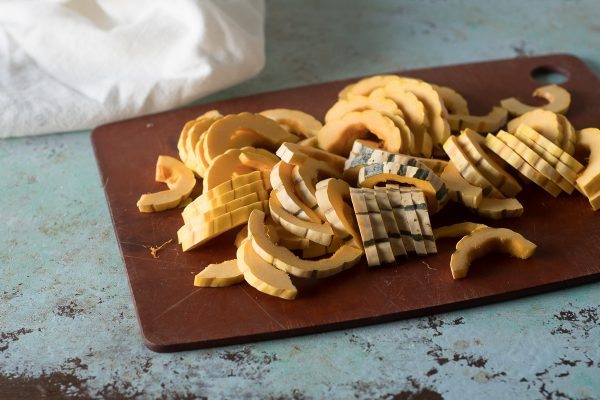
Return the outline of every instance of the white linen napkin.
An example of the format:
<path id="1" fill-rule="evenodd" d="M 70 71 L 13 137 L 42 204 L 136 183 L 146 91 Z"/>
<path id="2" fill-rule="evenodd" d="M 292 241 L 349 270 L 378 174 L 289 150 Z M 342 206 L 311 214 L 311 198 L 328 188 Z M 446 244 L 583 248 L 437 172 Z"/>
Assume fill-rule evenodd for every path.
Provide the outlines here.
<path id="1" fill-rule="evenodd" d="M 264 0 L 59 0 L 0 0 L 0 137 L 20 136 L 87 129 L 112 121 L 174 108 L 254 76 L 264 66 Z"/>

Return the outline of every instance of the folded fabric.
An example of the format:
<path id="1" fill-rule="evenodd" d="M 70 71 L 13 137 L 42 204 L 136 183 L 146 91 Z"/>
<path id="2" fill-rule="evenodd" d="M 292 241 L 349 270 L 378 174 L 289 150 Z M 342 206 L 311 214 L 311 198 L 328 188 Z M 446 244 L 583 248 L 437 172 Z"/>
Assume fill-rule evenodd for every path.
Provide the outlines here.
<path id="1" fill-rule="evenodd" d="M 112 121 L 174 108 L 252 77 L 260 71 L 264 64 L 264 0 L 231 1 L 187 0 L 78 0 L 64 1 L 32 0 L 0 0 L 0 137 L 20 136 L 87 129 Z"/>

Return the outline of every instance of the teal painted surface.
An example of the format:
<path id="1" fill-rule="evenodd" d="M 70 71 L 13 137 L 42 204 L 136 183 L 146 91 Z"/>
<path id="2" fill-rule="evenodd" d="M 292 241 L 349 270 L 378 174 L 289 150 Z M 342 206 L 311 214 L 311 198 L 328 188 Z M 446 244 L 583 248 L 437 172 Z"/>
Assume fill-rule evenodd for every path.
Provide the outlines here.
<path id="1" fill-rule="evenodd" d="M 81 397 L 114 398 L 122 397 L 161 398 L 204 396 L 211 398 L 384 398 L 422 396 L 452 398 L 600 398 L 600 283 L 494 305 L 362 328 L 260 343 L 171 354 L 155 354 L 143 346 L 87 131 L 41 137 L 0 141 L 0 366 L 0 399 L 11 388 L 29 386 L 32 393 L 65 394 Z M 594 1 L 494 2 L 360 2 L 272 1 L 268 3 L 267 42 L 267 67 L 256 79 L 212 96 L 211 100 L 384 71 L 552 52 L 569 52 L 581 57 L 600 75 L 600 23 L 593 18 L 600 14 L 600 3 Z"/>

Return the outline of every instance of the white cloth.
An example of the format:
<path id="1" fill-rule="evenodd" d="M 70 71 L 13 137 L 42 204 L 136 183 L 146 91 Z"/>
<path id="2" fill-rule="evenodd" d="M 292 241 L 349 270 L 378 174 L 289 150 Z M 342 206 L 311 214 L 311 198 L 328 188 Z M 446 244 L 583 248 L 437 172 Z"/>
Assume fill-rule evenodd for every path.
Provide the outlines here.
<path id="1" fill-rule="evenodd" d="M 18 136 L 87 129 L 112 121 L 174 108 L 254 76 L 264 66 L 264 0 L 258 0 L 22 0 L 0 0 L 0 137 Z"/>

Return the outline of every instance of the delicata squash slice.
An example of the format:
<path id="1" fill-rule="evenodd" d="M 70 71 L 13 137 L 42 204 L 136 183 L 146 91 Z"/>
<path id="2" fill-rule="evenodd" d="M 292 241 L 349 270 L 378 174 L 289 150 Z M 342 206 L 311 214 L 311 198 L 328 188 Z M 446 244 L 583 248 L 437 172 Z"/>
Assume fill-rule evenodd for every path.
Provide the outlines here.
<path id="1" fill-rule="evenodd" d="M 286 131 L 278 124 L 274 121 L 261 115 L 244 112 L 244 113 L 228 115 L 220 119 L 211 125 L 206 134 L 204 142 L 204 156 L 209 163 L 218 156 L 231 148 L 241 148 L 247 146 L 264 147 L 275 150 L 282 142 L 295 142 L 299 140 L 298 136 L 292 134 Z"/>
<path id="2" fill-rule="evenodd" d="M 261 111 L 259 114 L 271 119 L 275 121 L 286 130 L 291 133 L 308 138 L 316 136 L 322 127 L 322 123 L 311 115 L 300 110 L 281 108 L 271 109 Z"/>
<path id="3" fill-rule="evenodd" d="M 449 114 L 457 114 L 468 115 L 470 114 L 467 101 L 462 95 L 453 89 L 449 87 L 436 85 L 432 85 L 432 86 L 440 96 Z"/>
<path id="4" fill-rule="evenodd" d="M 333 175 L 341 176 L 343 172 L 346 158 L 315 147 L 306 147 L 296 143 L 283 143 L 279 148 L 276 153 L 280 159 L 288 163 L 296 165 L 303 162 L 306 156 L 325 163 L 329 167 L 328 172 Z"/>
<path id="5" fill-rule="evenodd" d="M 536 250 L 537 246 L 518 233 L 506 228 L 481 228 L 475 230 L 471 233 L 463 238 L 457 243 L 455 252 L 451 256 L 450 267 L 454 279 L 458 279 L 466 277 L 471 263 L 476 259 L 481 257 L 491 252 L 498 252 L 507 253 L 515 257 L 526 259 L 531 257 Z"/>
<path id="6" fill-rule="evenodd" d="M 502 128 L 506 123 L 508 117 L 508 113 L 503 107 L 493 107 L 489 113 L 485 115 L 479 116 L 460 114 L 448 114 L 448 121 L 452 130 L 457 131 L 469 128 L 479 132 L 495 132 Z"/>
<path id="7" fill-rule="evenodd" d="M 218 185 L 231 179 L 235 175 L 236 176 L 248 174 L 256 170 L 270 170 L 274 164 L 278 162 L 278 158 L 272 153 L 266 150 L 247 146 L 241 149 L 230 149 L 215 158 L 205 172 L 203 182 L 203 193 L 205 193 Z"/>
<path id="8" fill-rule="evenodd" d="M 177 159 L 169 156 L 161 155 L 157 159 L 155 181 L 166 183 L 169 189 L 155 193 L 143 194 L 138 201 L 137 205 L 140 212 L 156 212 L 174 208 L 178 206 L 183 201 L 189 197 L 195 185 L 196 181 L 193 172 Z"/>
<path id="9" fill-rule="evenodd" d="M 488 227 L 488 226 L 484 224 L 480 224 L 472 222 L 462 222 L 433 229 L 433 235 L 436 239 L 447 238 L 462 237 L 470 234 L 475 230 Z"/>
<path id="10" fill-rule="evenodd" d="M 542 106 L 535 107 L 525 104 L 513 97 L 504 99 L 500 102 L 501 106 L 507 110 L 510 114 L 519 116 L 535 109 L 539 108 L 561 114 L 566 114 L 569 109 L 571 101 L 571 95 L 567 90 L 557 85 L 553 84 L 536 88 L 533 93 L 533 96 L 546 99 L 548 103 Z"/>
<path id="11" fill-rule="evenodd" d="M 367 77 L 347 86 L 341 90 L 337 96 L 341 99 L 345 99 L 352 95 L 359 95 L 368 96 L 372 92 L 377 89 L 386 86 L 389 82 L 396 81 L 402 79 L 402 78 L 396 75 L 377 75 L 375 76 Z"/>
<path id="12" fill-rule="evenodd" d="M 391 152 L 398 152 L 401 147 L 401 134 L 398 128 L 391 119 L 378 112 L 371 110 L 359 112 L 352 112 L 345 114 L 342 118 L 330 121 L 326 123 L 319 133 L 318 138 L 319 147 L 327 151 L 340 155 L 347 155 L 351 150 L 353 144 L 356 139 L 365 138 L 369 137 L 371 134 L 377 136 L 382 142 L 382 147 Z"/>
<path id="13" fill-rule="evenodd" d="M 562 147 L 564 137 L 563 126 L 556 113 L 541 109 L 535 109 L 524 114 L 508 122 L 507 127 L 508 132 L 514 133 L 521 124 L 526 124 L 557 146 Z"/>
<path id="14" fill-rule="evenodd" d="M 338 100 L 328 111 L 325 116 L 325 121 L 328 122 L 342 117 L 346 114 L 353 111 L 358 111 L 373 110 L 379 112 L 384 115 L 394 115 L 398 114 L 403 117 L 402 112 L 394 101 L 385 98 L 369 96 L 351 95 L 346 99 Z"/>
<path id="15" fill-rule="evenodd" d="M 264 219 L 266 213 L 256 210 L 250 216 L 248 223 L 249 238 L 251 239 L 252 247 L 263 260 L 281 270 L 295 276 L 307 278 L 318 278 L 330 276 L 338 273 L 353 266 L 359 262 L 362 256 L 362 250 L 358 249 L 354 246 L 342 245 L 334 254 L 327 258 L 316 260 L 304 260 L 296 256 L 288 249 L 284 247 L 276 245 L 266 236 Z"/>
<path id="16" fill-rule="evenodd" d="M 576 182 L 578 187 L 588 198 L 592 198 L 600 189 L 600 129 L 594 128 L 587 128 L 580 131 L 579 130 L 578 137 L 577 147 L 584 151 L 589 151 L 589 159 L 587 167 L 582 171 Z"/>

